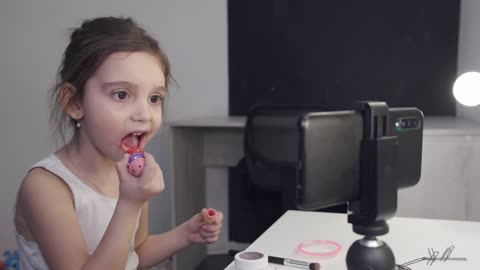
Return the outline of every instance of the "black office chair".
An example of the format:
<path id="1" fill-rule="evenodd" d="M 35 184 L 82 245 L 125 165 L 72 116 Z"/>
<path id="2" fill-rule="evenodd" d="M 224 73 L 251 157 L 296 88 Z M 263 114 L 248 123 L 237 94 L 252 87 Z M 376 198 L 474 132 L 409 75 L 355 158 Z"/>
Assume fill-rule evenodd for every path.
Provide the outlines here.
<path id="1" fill-rule="evenodd" d="M 281 192 L 282 201 L 279 206 L 283 212 L 292 209 L 296 209 L 295 200 L 291 197 L 294 195 L 298 174 L 301 164 L 299 164 L 299 150 L 300 142 L 299 121 L 305 113 L 316 111 L 325 111 L 325 107 L 306 105 L 256 105 L 249 110 L 247 114 L 247 120 L 244 137 L 244 144 L 245 162 L 248 173 L 249 179 L 256 188 L 267 190 Z"/>
<path id="2" fill-rule="evenodd" d="M 247 121 L 244 133 L 244 156 L 237 166 L 229 170 L 230 179 L 229 186 L 229 240 L 239 242 L 251 242 L 257 238 L 287 210 L 299 210 L 296 205 L 296 193 L 299 174 L 301 170 L 300 157 L 300 120 L 304 114 L 311 112 L 326 111 L 325 107 L 306 105 L 255 105 L 247 112 Z M 347 213 L 347 204 L 317 210 L 323 212 Z"/>
<path id="3" fill-rule="evenodd" d="M 299 130 L 297 124 L 300 117 L 305 113 L 316 111 L 326 111 L 323 107 L 318 106 L 268 105 L 256 105 L 247 112 L 247 121 L 244 134 L 244 157 L 235 168 L 230 169 L 230 178 L 235 178 L 229 185 L 229 216 L 230 220 L 229 229 L 229 239 L 238 242 L 252 242 L 288 209 L 296 209 L 289 196 L 290 186 L 295 186 L 297 180 L 299 153 Z M 224 269 L 233 258 L 226 255 L 215 255 L 207 257 L 195 270 L 214 269 Z"/>

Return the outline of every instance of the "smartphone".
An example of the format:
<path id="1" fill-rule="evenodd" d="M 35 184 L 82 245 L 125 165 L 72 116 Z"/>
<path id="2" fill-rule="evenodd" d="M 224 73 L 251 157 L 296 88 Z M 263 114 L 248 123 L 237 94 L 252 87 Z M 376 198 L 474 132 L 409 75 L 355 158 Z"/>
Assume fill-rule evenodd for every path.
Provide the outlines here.
<path id="1" fill-rule="evenodd" d="M 359 199 L 360 175 L 360 163 L 361 147 L 364 131 L 363 117 L 360 111 L 332 111 L 330 112 L 316 112 L 305 114 L 299 121 L 300 136 L 299 147 L 299 167 L 297 189 L 297 208 L 304 210 L 315 210 Z M 421 174 L 421 161 L 423 130 L 423 114 L 418 108 L 389 108 L 387 127 L 387 136 L 396 136 L 398 140 L 398 149 L 393 169 L 398 188 L 403 188 L 415 185 L 419 181 Z"/>

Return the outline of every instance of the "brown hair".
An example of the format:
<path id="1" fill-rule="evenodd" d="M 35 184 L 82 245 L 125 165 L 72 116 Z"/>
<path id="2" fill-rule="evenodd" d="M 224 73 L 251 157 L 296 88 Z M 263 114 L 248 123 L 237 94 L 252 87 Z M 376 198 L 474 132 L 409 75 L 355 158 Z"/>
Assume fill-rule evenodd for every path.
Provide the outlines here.
<path id="1" fill-rule="evenodd" d="M 167 89 L 171 80 L 170 67 L 168 59 L 166 55 L 159 46 L 158 41 L 151 36 L 131 18 L 102 17 L 84 21 L 80 27 L 73 30 L 70 37 L 70 42 L 65 51 L 63 57 L 61 64 L 58 70 L 56 86 L 51 90 L 51 107 L 50 122 L 54 135 L 59 135 L 64 144 L 67 131 L 73 128 L 75 136 L 77 131 L 74 128 L 75 122 L 63 109 L 60 91 L 61 87 L 67 83 L 72 85 L 76 91 L 70 99 L 67 106 L 82 99 L 84 94 L 84 87 L 88 79 L 95 73 L 98 68 L 112 53 L 125 51 L 130 52 L 146 51 L 157 57 L 162 65 Z"/>

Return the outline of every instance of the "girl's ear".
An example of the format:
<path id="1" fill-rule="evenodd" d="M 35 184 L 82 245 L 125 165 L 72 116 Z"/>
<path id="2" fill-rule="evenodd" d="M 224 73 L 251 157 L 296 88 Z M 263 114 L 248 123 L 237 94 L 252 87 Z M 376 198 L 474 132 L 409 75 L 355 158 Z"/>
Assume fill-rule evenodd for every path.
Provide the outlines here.
<path id="1" fill-rule="evenodd" d="M 60 91 L 61 102 L 63 109 L 71 118 L 76 120 L 78 121 L 82 119 L 83 117 L 83 109 L 80 98 L 76 94 L 77 90 L 74 86 L 69 83 L 66 83 L 61 86 Z"/>

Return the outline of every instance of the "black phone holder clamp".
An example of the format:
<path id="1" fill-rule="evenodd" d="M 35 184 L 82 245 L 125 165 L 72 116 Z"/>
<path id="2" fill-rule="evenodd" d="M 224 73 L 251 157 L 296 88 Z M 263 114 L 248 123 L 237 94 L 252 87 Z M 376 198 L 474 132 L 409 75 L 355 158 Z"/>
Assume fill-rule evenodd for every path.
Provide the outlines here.
<path id="1" fill-rule="evenodd" d="M 386 220 L 394 216 L 397 208 L 397 194 L 398 190 L 394 167 L 398 150 L 398 137 L 387 134 L 388 128 L 389 107 L 385 102 L 358 102 L 356 108 L 362 112 L 364 125 L 363 138 L 361 145 L 360 174 L 360 189 L 359 198 L 354 201 L 349 202 L 349 211 L 348 222 L 352 224 L 354 232 L 365 237 L 356 241 L 351 245 L 347 253 L 347 269 L 352 270 L 395 270 L 395 260 L 393 252 L 387 244 L 376 237 L 387 234 L 389 229 Z"/>

